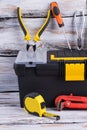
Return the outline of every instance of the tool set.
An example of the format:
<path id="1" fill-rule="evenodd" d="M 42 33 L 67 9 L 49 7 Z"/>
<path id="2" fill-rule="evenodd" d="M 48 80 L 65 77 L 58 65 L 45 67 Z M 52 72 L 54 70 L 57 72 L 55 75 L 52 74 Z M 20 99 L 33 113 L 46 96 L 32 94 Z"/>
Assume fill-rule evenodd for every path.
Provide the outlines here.
<path id="1" fill-rule="evenodd" d="M 61 110 L 65 108 L 72 109 L 87 109 L 87 68 L 87 51 L 83 49 L 83 34 L 85 22 L 84 12 L 82 11 L 81 10 L 82 18 L 82 22 L 81 27 L 77 28 L 76 18 L 78 13 L 77 10 L 74 14 L 74 17 L 75 29 L 77 36 L 77 49 L 72 49 L 68 39 L 67 40 L 66 33 L 64 24 L 60 11 L 59 6 L 56 2 L 52 2 L 50 5 L 50 9 L 48 11 L 47 17 L 45 21 L 38 31 L 37 32 L 32 41 L 30 35 L 30 34 L 25 24 L 24 23 L 22 16 L 21 8 L 19 6 L 17 10 L 19 23 L 23 31 L 25 36 L 24 39 L 28 42 L 26 48 L 27 52 L 31 46 L 32 48 L 33 46 L 33 50 L 35 53 L 38 46 L 39 48 L 39 45 L 40 37 L 46 28 L 52 16 L 57 22 L 59 27 L 62 28 L 65 36 L 68 47 L 68 49 L 54 50 L 50 50 L 46 52 L 46 59 L 44 63 L 43 58 L 40 59 L 42 60 L 35 59 L 31 61 L 29 58 L 26 58 L 26 54 L 23 52 L 19 52 L 19 54 L 15 62 L 14 67 L 15 71 L 18 76 L 19 87 L 20 93 L 20 101 L 21 107 L 24 107 L 29 113 L 40 116 L 40 117 L 44 116 L 49 117 L 53 117 L 57 120 L 60 119 L 60 116 L 46 112 L 46 106 L 48 107 L 52 107 L 56 106 L 57 110 Z M 19 56 L 22 55 L 21 57 L 25 57 L 24 61 L 21 60 L 23 59 Z M 74 96 L 69 93 L 72 93 L 77 96 Z"/>

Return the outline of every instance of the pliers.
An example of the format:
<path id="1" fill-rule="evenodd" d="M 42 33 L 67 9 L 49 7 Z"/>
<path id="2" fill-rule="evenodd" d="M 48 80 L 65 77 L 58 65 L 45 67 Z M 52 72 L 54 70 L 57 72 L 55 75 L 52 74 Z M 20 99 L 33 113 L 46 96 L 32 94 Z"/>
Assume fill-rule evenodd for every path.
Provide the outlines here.
<path id="1" fill-rule="evenodd" d="M 83 40 L 82 42 L 83 38 L 83 34 L 85 22 L 85 18 L 84 13 L 83 11 L 75 11 L 74 14 L 74 19 L 75 25 L 75 29 L 77 36 L 77 49 L 80 50 L 83 48 Z M 81 23 L 79 27 L 77 27 L 77 24 L 76 19 L 78 12 L 80 12 L 81 13 L 83 18 L 82 19 L 82 26 Z M 81 21 L 80 20 L 80 22 L 81 22 Z"/>
<path id="2" fill-rule="evenodd" d="M 23 31 L 25 36 L 24 35 L 24 39 L 28 42 L 26 48 L 27 52 L 31 45 L 33 47 L 33 51 L 36 51 L 36 43 L 40 41 L 40 37 L 47 26 L 49 22 L 51 16 L 51 12 L 49 8 L 48 12 L 47 17 L 45 21 L 38 31 L 37 32 L 35 36 L 34 37 L 32 42 L 29 41 L 31 41 L 31 37 L 29 32 L 26 26 L 23 21 L 22 16 L 22 12 L 20 7 L 18 7 L 17 10 L 18 16 L 18 20 L 21 27 Z"/>
<path id="3" fill-rule="evenodd" d="M 60 12 L 58 5 L 56 2 L 52 2 L 50 5 L 50 9 L 48 11 L 47 17 L 45 21 L 38 31 L 37 32 L 35 36 L 34 37 L 32 42 L 30 42 L 31 38 L 29 33 L 22 19 L 22 15 L 20 7 L 17 8 L 18 15 L 18 19 L 21 27 L 24 33 L 25 37 L 24 38 L 28 43 L 26 49 L 28 50 L 30 46 L 32 46 L 34 51 L 36 50 L 36 42 L 40 41 L 40 37 L 47 26 L 50 20 L 50 19 L 52 15 L 55 19 L 56 17 L 57 24 L 58 22 L 59 27 L 63 27 L 64 25 Z M 66 34 L 65 36 L 69 49 L 71 49 L 70 43 L 69 42 L 66 36 Z M 63 30 L 65 35 L 65 30 L 63 28 Z"/>

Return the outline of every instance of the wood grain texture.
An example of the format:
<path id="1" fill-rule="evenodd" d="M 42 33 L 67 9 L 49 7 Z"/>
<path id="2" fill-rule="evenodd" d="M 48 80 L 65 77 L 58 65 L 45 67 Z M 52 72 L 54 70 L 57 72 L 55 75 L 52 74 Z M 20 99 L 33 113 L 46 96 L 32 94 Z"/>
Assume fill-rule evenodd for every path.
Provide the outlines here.
<path id="1" fill-rule="evenodd" d="M 23 11 L 26 16 L 29 17 L 31 16 L 32 18 L 27 18 L 24 19 L 26 26 L 27 26 L 32 38 L 40 27 L 44 21 L 45 19 L 41 17 L 46 17 L 45 16 L 45 13 L 49 7 L 50 2 L 52 2 L 52 0 L 43 0 L 45 1 L 35 0 L 31 1 L 25 0 L 27 1 L 19 0 L 12 1 L 8 0 L 1 0 L 0 3 L 0 9 L 1 7 L 0 14 L 0 50 L 5 50 L 5 52 L 8 50 L 25 50 L 26 46 L 26 42 L 23 39 L 24 36 L 22 31 L 19 25 L 17 18 L 17 11 L 16 13 L 17 6 L 19 6 L 23 8 Z M 42 42 L 46 44 L 48 48 L 59 48 L 66 47 L 67 49 L 67 44 L 61 28 L 59 28 L 55 20 L 52 18 L 47 28 L 41 37 Z M 0 82 L 1 90 L 18 90 L 17 87 L 18 87 L 17 82 L 17 78 L 13 70 L 13 68 L 14 58 L 1 58 L 1 62 L 0 77 Z M 82 3 L 81 0 L 74 1 L 76 0 L 70 1 L 72 0 L 65 0 L 61 1 L 61 0 L 58 1 L 56 0 L 59 4 L 63 13 L 63 14 L 68 14 L 71 16 L 69 12 L 73 12 L 77 9 L 78 10 L 85 10 L 86 8 L 86 0 L 82 0 L 84 1 Z M 66 36 L 69 40 L 73 48 L 76 47 L 76 36 L 75 27 L 73 19 L 73 17 L 67 17 L 67 15 L 65 15 L 66 17 L 67 18 L 63 18 L 65 24 L 66 32 Z M 84 35 L 83 35 L 85 47 L 87 46 L 87 35 L 86 37 L 87 31 L 87 22 L 86 22 L 84 31 Z M 33 18 L 34 16 L 37 11 L 42 12 L 42 14 L 36 15 L 36 17 L 40 17 L 41 18 Z M 30 10 L 32 11 L 29 15 L 29 10 Z M 86 17 L 86 21 L 87 21 L 87 17 L 85 16 Z M 31 13 L 33 12 L 33 14 L 31 14 Z M 79 21 L 80 20 L 76 21 L 79 22 Z"/>
<path id="2" fill-rule="evenodd" d="M 39 129 L 43 130 L 45 128 L 47 130 L 49 129 L 47 128 L 53 129 L 51 130 L 58 129 L 65 130 L 69 129 L 70 130 L 79 128 L 79 130 L 85 130 L 87 125 L 87 121 L 86 116 L 87 118 L 87 112 L 85 110 L 81 111 L 63 111 L 57 111 L 53 108 L 47 108 L 47 110 L 48 112 L 60 115 L 60 120 L 56 121 L 53 119 L 48 118 L 44 117 L 40 117 L 34 116 L 25 112 L 23 108 L 20 108 L 19 93 L 0 93 L 0 129 L 2 130 L 6 130 L 10 129 L 12 130 L 21 128 L 22 129 L 26 128 L 26 130 L 32 128 L 32 130 L 35 130 L 37 128 L 39 130 Z"/>
<path id="3" fill-rule="evenodd" d="M 8 49 L 15 50 L 24 50 L 26 47 L 26 43 L 28 42 L 24 41 L 24 35 L 21 29 L 17 19 L 9 19 L 7 20 L 2 20 L 0 23 L 0 50 L 4 50 Z M 67 43 L 65 38 L 64 35 L 63 29 L 58 27 L 58 26 L 55 20 L 52 18 L 50 21 L 49 25 L 48 26 L 44 32 L 41 37 L 42 42 L 50 46 L 54 46 L 54 47 L 56 46 L 61 48 L 62 47 L 67 47 Z M 73 48 L 74 46 L 75 48 L 77 41 L 77 37 L 75 29 L 75 25 L 73 17 L 69 17 L 71 18 L 63 18 L 65 25 L 65 29 L 66 37 L 67 37 L 69 41 Z M 33 37 L 38 30 L 41 26 L 45 20 L 44 18 L 34 19 L 35 18 L 30 19 L 26 19 L 28 18 L 24 19 L 26 25 L 31 35 L 33 41 Z M 84 34 L 83 35 L 83 40 L 85 40 L 84 44 L 85 44 L 86 47 L 87 39 L 87 35 L 86 37 L 87 31 L 87 22 L 85 22 Z M 81 26 L 79 22 L 79 20 L 82 18 L 77 18 L 78 27 L 80 27 Z M 86 21 L 87 21 L 87 17 L 85 16 Z"/>
<path id="4" fill-rule="evenodd" d="M 20 50 L 25 50 L 26 46 L 26 42 L 23 39 L 24 36 L 22 31 L 19 25 L 17 17 L 17 8 L 18 6 L 22 8 L 23 10 L 23 16 L 26 26 L 27 26 L 32 38 L 35 34 L 44 21 L 47 14 L 47 10 L 49 9 L 50 2 L 54 1 L 52 0 L 43 0 L 45 1 L 37 0 L 31 0 L 33 1 L 25 0 L 0 0 L 0 129 L 3 130 L 17 130 L 21 129 L 22 130 L 26 129 L 27 130 L 31 129 L 34 130 L 38 129 L 39 130 L 43 130 L 45 127 L 45 130 L 55 130 L 53 129 L 58 130 L 58 129 L 65 130 L 75 130 L 80 129 L 78 130 L 83 130 L 87 129 L 87 112 L 85 111 L 64 111 L 60 112 L 54 110 L 48 109 L 47 108 L 48 112 L 52 112 L 61 116 L 61 120 L 56 123 L 56 121 L 48 119 L 49 118 L 41 118 L 33 116 L 30 115 L 25 112 L 24 109 L 20 108 L 19 92 L 18 83 L 17 77 L 14 71 L 13 66 L 17 53 Z M 75 10 L 84 10 L 85 14 L 86 21 L 83 38 L 84 40 L 85 48 L 87 45 L 87 10 L 86 12 L 87 6 L 87 0 L 58 0 L 54 0 L 59 4 L 63 19 L 65 24 L 66 32 L 66 36 L 69 40 L 73 48 L 76 48 L 76 36 L 75 27 L 73 19 L 73 14 Z M 57 48 L 67 47 L 66 41 L 64 36 L 63 33 L 62 29 L 60 29 L 54 19 L 51 18 L 49 25 L 41 37 L 42 42 L 45 43 L 48 48 Z M 79 20 L 77 20 L 78 24 L 78 28 L 79 26 Z M 10 57 L 1 57 L 3 56 L 12 56 Z"/>
<path id="5" fill-rule="evenodd" d="M 32 38 L 45 20 L 43 17 L 46 17 L 48 8 L 49 8 L 50 2 L 52 2 L 52 0 L 43 0 L 45 1 L 38 0 L 28 1 L 30 0 L 23 1 L 25 0 L 17 0 L 13 1 L 7 0 L 1 0 L 0 3 L 0 43 L 0 50 L 24 50 L 26 47 L 26 41 L 23 40 L 24 35 L 19 25 L 17 17 L 17 7 L 20 6 L 23 10 L 23 17 L 32 17 L 24 20 L 27 27 L 30 33 Z M 84 10 L 87 15 L 86 8 L 86 0 L 84 0 L 81 2 L 82 0 L 76 0 L 78 1 L 72 0 L 66 0 L 60 1 L 62 0 L 56 0 L 59 4 L 63 18 L 65 24 L 66 32 L 66 36 L 69 40 L 72 47 L 75 47 L 76 45 L 76 34 L 74 26 L 73 15 L 74 11 L 79 10 Z M 47 43 L 45 44 L 50 46 L 48 47 L 56 48 L 54 47 L 59 48 L 63 47 L 67 48 L 67 44 L 63 33 L 62 29 L 58 28 L 56 21 L 53 19 L 51 19 L 51 20 L 48 27 L 45 31 L 41 37 L 42 42 Z M 87 42 L 86 33 L 87 35 L 86 27 L 87 25 L 85 25 L 85 30 L 83 36 L 85 47 Z M 79 24 L 78 25 L 79 27 Z"/>
<path id="6" fill-rule="evenodd" d="M 18 84 L 17 77 L 14 71 L 13 66 L 15 61 L 15 57 L 0 57 L 0 92 L 7 91 L 18 91 Z"/>
<path id="7" fill-rule="evenodd" d="M 19 5 L 23 10 L 24 14 L 24 16 L 35 17 L 47 16 L 46 15 L 46 11 L 47 11 L 49 7 L 51 2 L 53 2 L 53 0 L 45 0 L 43 1 L 39 0 L 35 0 L 31 1 L 27 0 L 23 1 L 25 0 L 16 0 L 12 1 L 8 0 L 1 0 L 0 3 L 0 17 L 17 17 L 16 10 Z M 64 16 L 69 15 L 67 16 L 72 15 L 73 11 L 77 10 L 81 10 L 86 9 L 86 0 L 72 0 L 74 1 L 70 0 L 54 0 L 59 4 L 61 11 Z"/>
<path id="8" fill-rule="evenodd" d="M 16 107 L 20 107 L 19 93 L 18 92 L 14 93 L 11 92 L 7 93 L 9 92 L 5 93 L 0 93 L 0 107 L 4 107 L 2 106 L 7 107 L 11 107 L 15 106 Z"/>

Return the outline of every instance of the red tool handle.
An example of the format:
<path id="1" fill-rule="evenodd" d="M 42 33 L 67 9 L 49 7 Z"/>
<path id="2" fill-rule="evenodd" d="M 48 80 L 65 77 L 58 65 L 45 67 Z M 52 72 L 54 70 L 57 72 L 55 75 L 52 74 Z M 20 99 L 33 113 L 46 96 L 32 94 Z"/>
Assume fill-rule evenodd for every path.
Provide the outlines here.
<path id="1" fill-rule="evenodd" d="M 74 96 L 71 94 L 69 95 L 61 95 L 57 97 L 56 96 L 55 102 L 55 106 L 57 107 L 57 111 L 58 109 L 59 111 L 65 108 L 74 109 L 87 109 L 87 97 L 81 96 Z"/>
<path id="2" fill-rule="evenodd" d="M 79 102 L 75 103 L 70 101 L 67 101 L 63 102 L 63 108 L 76 109 L 87 109 L 87 103 L 81 103 Z"/>
<path id="3" fill-rule="evenodd" d="M 51 11 L 52 11 L 52 15 L 53 15 L 55 19 L 56 17 L 57 22 L 59 26 L 60 27 L 64 26 L 64 25 L 60 12 L 58 5 L 56 2 L 52 2 L 50 5 Z"/>

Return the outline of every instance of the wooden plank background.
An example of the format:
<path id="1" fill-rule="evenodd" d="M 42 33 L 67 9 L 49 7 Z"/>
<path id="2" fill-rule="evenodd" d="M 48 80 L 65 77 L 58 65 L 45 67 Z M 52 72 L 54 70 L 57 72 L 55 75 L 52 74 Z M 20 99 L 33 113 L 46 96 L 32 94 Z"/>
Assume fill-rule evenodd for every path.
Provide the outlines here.
<path id="1" fill-rule="evenodd" d="M 19 50 L 25 50 L 26 46 L 26 41 L 24 41 L 24 35 L 22 31 L 18 22 L 17 13 L 17 7 L 21 7 L 22 9 L 23 14 L 23 18 L 32 38 L 40 27 L 44 21 L 47 15 L 47 10 L 48 10 L 50 6 L 50 2 L 54 1 L 52 0 L 43 0 L 45 1 L 39 0 L 0 0 L 0 129 L 3 130 L 13 130 L 21 128 L 19 129 L 25 129 L 25 124 L 26 126 L 26 130 L 30 128 L 34 130 L 35 129 L 39 127 L 35 126 L 31 126 L 30 123 L 35 122 L 33 121 L 37 120 L 37 122 L 41 122 L 41 119 L 39 118 L 36 119 L 25 113 L 24 110 L 19 107 L 20 103 L 19 102 L 19 92 L 17 76 L 16 75 L 13 68 L 15 60 Z M 55 0 L 59 5 L 63 19 L 65 26 L 66 36 L 69 40 L 69 41 L 72 46 L 72 48 L 76 48 L 76 36 L 74 19 L 73 14 L 74 16 L 74 11 L 79 11 L 83 10 L 85 13 L 85 25 L 83 37 L 84 45 L 84 50 L 87 46 L 87 0 Z M 40 126 L 38 130 L 40 129 L 44 129 L 44 127 L 48 129 L 59 129 L 55 126 L 58 126 L 60 130 L 61 129 L 66 130 L 78 129 L 83 130 L 87 129 L 87 119 L 87 115 L 85 111 L 74 111 L 69 113 L 68 111 L 65 112 L 61 111 L 60 114 L 62 121 L 67 123 L 63 123 L 55 124 L 52 127 L 51 124 L 47 125 L 44 125 Z M 48 26 L 41 37 L 41 41 L 46 44 L 49 48 L 58 48 L 67 47 L 66 41 L 63 32 L 62 28 L 59 28 L 56 22 L 52 17 Z M 79 21 L 80 17 L 80 14 L 78 14 L 77 22 L 78 24 L 78 28 L 80 25 Z M 71 121 L 71 125 L 66 122 Z M 43 119 L 44 123 L 48 120 Z M 75 124 L 75 122 L 78 122 L 78 124 Z M 57 111 L 54 112 L 57 113 Z M 80 120 L 81 123 L 79 123 Z M 65 118 L 68 117 L 67 119 Z"/>
<path id="2" fill-rule="evenodd" d="M 58 111 L 53 108 L 54 109 L 47 109 L 48 112 L 53 113 L 60 115 L 61 119 L 61 120 L 56 121 L 52 119 L 44 117 L 39 118 L 41 117 L 34 116 L 25 112 L 23 108 L 20 108 L 19 103 L 19 93 L 11 93 L 6 92 L 8 93 L 0 93 L 0 129 L 3 130 L 18 130 L 20 128 L 22 130 L 29 130 L 31 128 L 32 130 L 36 130 L 36 127 L 39 130 L 43 130 L 45 127 L 45 130 L 49 130 L 49 128 L 53 130 L 58 130 L 58 128 L 62 130 L 73 130 L 71 129 L 78 130 L 76 129 L 82 130 L 86 130 L 87 128 L 87 112 L 85 110 L 81 111 L 82 110 L 74 111 L 67 111 L 69 110 L 63 111 Z"/>
<path id="3" fill-rule="evenodd" d="M 20 6 L 23 10 L 23 14 L 25 23 L 29 30 L 32 37 L 34 36 L 37 31 L 44 21 L 45 20 L 44 17 L 46 17 L 47 13 L 48 8 L 49 10 L 50 3 L 53 0 L 44 0 L 44 2 L 43 2 L 39 0 L 35 1 L 35 0 L 31 1 L 33 2 L 26 0 L 27 1 L 19 0 L 20 1 L 16 0 L 11 2 L 11 0 L 9 3 L 9 0 L 2 0 L 0 4 L 0 43 L 0 49 L 6 50 L 7 49 L 15 50 L 15 49 L 19 50 L 23 50 L 25 47 L 26 42 L 24 41 L 23 36 L 24 36 L 22 31 L 19 25 L 17 17 L 17 7 Z M 73 17 L 74 11 L 78 10 L 84 10 L 86 15 L 86 0 L 80 0 L 74 1 L 70 0 L 66 0 L 60 1 L 62 0 L 56 0 L 59 4 L 63 18 L 65 25 L 66 31 L 66 35 L 69 40 L 71 45 L 75 46 L 76 42 L 76 34 L 74 26 L 74 22 Z M 67 47 L 66 41 L 64 36 L 63 33 L 62 29 L 58 27 L 56 21 L 52 19 L 48 27 L 41 37 L 42 41 L 46 43 L 54 45 L 56 44 L 61 47 L 65 45 Z M 85 34 L 84 35 L 84 39 L 86 39 Z M 25 18 L 28 17 L 30 18 Z M 85 27 L 86 29 L 86 24 Z M 68 11 L 67 9 L 68 7 Z M 85 31 L 83 32 L 85 33 Z"/>
<path id="4" fill-rule="evenodd" d="M 38 0 L 28 1 L 30 0 L 23 1 L 25 0 L 11 0 L 13 1 L 7 0 L 1 0 L 0 3 L 0 91 L 18 91 L 18 88 L 17 77 L 14 72 L 13 67 L 14 62 L 16 57 L 14 57 L 20 49 L 21 50 L 25 50 L 26 45 L 26 41 L 24 41 L 24 35 L 19 25 L 17 17 L 17 7 L 21 7 L 22 9 L 23 14 L 23 18 L 27 27 L 28 28 L 32 38 L 45 20 L 47 14 L 47 10 L 48 10 L 50 6 L 50 2 L 52 2 L 52 0 L 43 0 L 45 1 Z M 69 41 L 72 46 L 72 48 L 75 48 L 76 46 L 76 38 L 75 26 L 73 17 L 74 11 L 78 10 L 79 11 L 83 10 L 85 13 L 85 20 L 87 21 L 87 10 L 86 12 L 87 6 L 87 1 L 85 0 L 60 0 L 55 0 L 59 5 L 63 19 L 65 24 L 66 36 L 69 40 Z M 41 37 L 41 41 L 45 43 L 48 47 L 53 48 L 57 47 L 58 48 L 67 47 L 67 44 L 63 33 L 63 29 L 58 27 L 57 23 L 56 22 L 52 17 L 47 28 Z M 84 44 L 84 49 L 87 45 L 87 35 L 86 37 L 87 31 L 87 23 L 86 21 L 85 24 L 84 32 L 83 36 Z M 78 26 L 80 26 L 79 23 L 79 18 L 81 17 L 78 17 L 77 20 Z"/>

